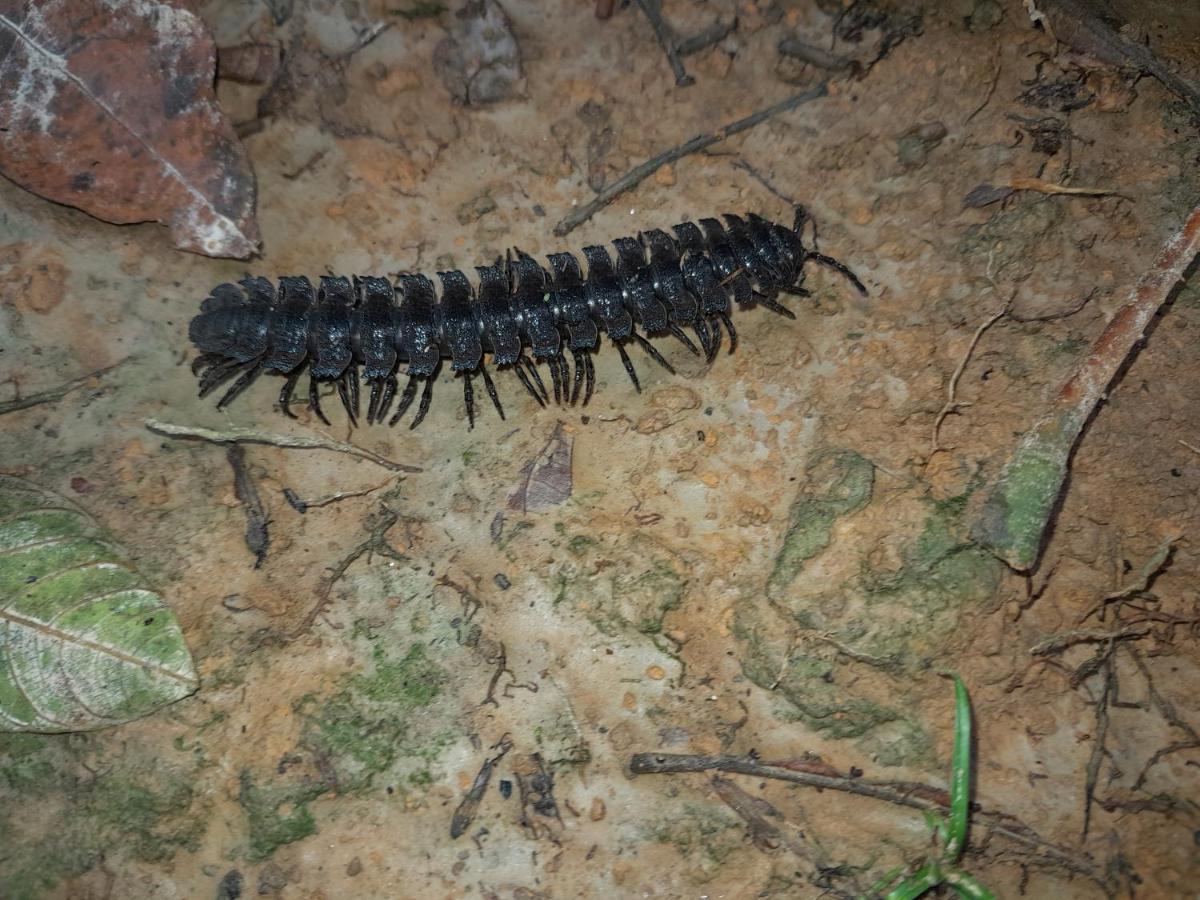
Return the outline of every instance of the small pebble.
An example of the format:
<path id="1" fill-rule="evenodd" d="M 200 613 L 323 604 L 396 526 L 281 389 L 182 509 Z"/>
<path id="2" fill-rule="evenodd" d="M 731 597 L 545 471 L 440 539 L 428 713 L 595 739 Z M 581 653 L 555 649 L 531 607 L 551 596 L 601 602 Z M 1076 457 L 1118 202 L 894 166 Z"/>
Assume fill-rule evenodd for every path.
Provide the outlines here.
<path id="1" fill-rule="evenodd" d="M 494 577 L 494 582 L 500 590 L 508 590 L 511 586 L 510 580 L 502 573 L 497 573 Z"/>
<path id="2" fill-rule="evenodd" d="M 362 872 L 363 868 L 361 861 L 357 856 L 350 861 L 346 868 L 346 874 L 351 877 L 354 877 L 358 875 Z"/>

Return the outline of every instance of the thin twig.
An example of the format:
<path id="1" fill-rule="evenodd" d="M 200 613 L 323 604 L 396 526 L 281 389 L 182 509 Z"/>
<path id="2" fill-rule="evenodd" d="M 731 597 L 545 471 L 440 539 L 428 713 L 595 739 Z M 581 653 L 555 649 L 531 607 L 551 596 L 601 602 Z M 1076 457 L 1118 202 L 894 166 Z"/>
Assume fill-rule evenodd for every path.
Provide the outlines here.
<path id="1" fill-rule="evenodd" d="M 1187 735 L 1187 739 L 1175 742 L 1156 751 L 1143 767 L 1133 784 L 1134 791 L 1142 789 L 1152 768 L 1162 759 L 1171 754 L 1185 750 L 1200 748 L 1200 733 L 1180 717 L 1173 704 L 1159 693 L 1154 683 L 1152 675 L 1141 656 L 1133 646 L 1125 646 L 1126 650 L 1145 679 L 1151 702 L 1167 722 Z"/>
<path id="2" fill-rule="evenodd" d="M 1115 632 L 1084 630 L 1069 631 L 1048 637 L 1031 647 L 1029 653 L 1034 656 L 1048 656 L 1080 643 L 1101 643 L 1140 638 L 1148 634 L 1151 628 L 1147 623 L 1135 626 L 1127 627 Z"/>
<path id="3" fill-rule="evenodd" d="M 1182 537 L 1178 534 L 1163 541 L 1142 567 L 1135 578 L 1118 589 L 1106 595 L 1077 620 L 1080 624 L 1096 613 L 1101 613 L 1100 618 L 1103 622 L 1103 612 L 1110 603 L 1127 599 L 1146 592 L 1153 580 L 1168 566 L 1174 544 Z"/>
<path id="4" fill-rule="evenodd" d="M 836 55 L 822 48 L 804 42 L 795 37 L 789 37 L 781 40 L 777 46 L 778 53 L 784 56 L 790 57 L 832 72 L 841 72 L 850 69 L 856 62 L 852 59 Z"/>
<path id="5" fill-rule="evenodd" d="M 939 439 L 941 425 L 948 416 L 960 409 L 968 408 L 973 403 L 969 401 L 957 401 L 956 396 L 957 386 L 983 334 L 1010 310 L 1011 301 L 985 321 L 977 328 L 967 349 L 950 379 L 947 392 L 947 401 L 933 422 L 930 457 L 941 450 Z"/>
<path id="6" fill-rule="evenodd" d="M 923 784 L 886 782 L 821 775 L 764 764 L 750 758 L 727 756 L 701 756 L 685 754 L 639 753 L 631 757 L 630 768 L 633 774 L 672 774 L 717 771 L 767 778 L 858 795 L 910 808 L 943 812 L 949 809 L 949 798 L 945 791 Z M 972 817 L 994 833 L 1024 847 L 1031 858 L 1027 861 L 1053 864 L 1069 871 L 1085 875 L 1103 884 L 1102 877 L 1091 859 L 1080 857 L 1040 837 L 1029 827 L 1009 816 L 981 809 L 972 809 Z"/>
<path id="7" fill-rule="evenodd" d="M 554 228 L 554 234 L 560 238 L 588 220 L 617 197 L 637 185 L 663 166 L 705 149 L 743 131 L 750 129 L 775 116 L 827 95 L 828 89 L 824 82 L 815 87 L 793 95 L 786 99 L 709 133 L 696 136 L 685 143 L 669 149 L 640 164 L 605 188 L 591 201 L 565 217 Z"/>
<path id="8" fill-rule="evenodd" d="M 794 208 L 798 205 L 795 199 L 783 193 L 774 186 L 767 178 L 744 159 L 738 158 L 732 162 L 733 166 L 746 172 L 757 181 L 769 192 L 774 196 Z"/>
<path id="9" fill-rule="evenodd" d="M 408 559 L 396 550 L 386 541 L 385 535 L 398 520 L 399 516 L 393 511 L 385 506 L 371 524 L 369 537 L 348 553 L 331 568 L 327 577 L 323 579 L 315 593 L 316 600 L 297 626 L 285 636 L 288 642 L 294 641 L 306 633 L 326 607 L 334 586 L 340 581 L 352 564 L 366 553 L 370 559 L 370 554 L 377 553 L 399 563 Z"/>
<path id="10" fill-rule="evenodd" d="M 706 29 L 691 37 L 677 43 L 675 49 L 680 57 L 689 56 L 702 51 L 720 42 L 737 28 L 739 20 L 735 17 L 727 22 L 718 22 Z"/>
<path id="11" fill-rule="evenodd" d="M 1086 767 L 1085 788 L 1081 842 L 1086 841 L 1090 825 L 1092 804 L 1095 800 L 1094 793 L 1100 767 L 1106 752 L 1105 744 L 1109 722 L 1108 714 L 1114 676 L 1111 644 L 1105 656 L 1103 666 L 1105 675 L 1100 697 L 1096 703 L 1096 722 L 1092 750 Z"/>
<path id="12" fill-rule="evenodd" d="M 1187 449 L 1199 455 L 1200 455 L 1200 448 L 1184 440 L 1181 439 L 1177 442 Z"/>
<path id="13" fill-rule="evenodd" d="M 805 865 L 807 878 L 810 884 L 823 889 L 823 896 L 832 896 L 846 900 L 852 900 L 862 892 L 850 877 L 851 892 L 829 883 L 827 872 L 831 870 L 838 871 L 840 867 L 831 867 L 811 832 L 794 826 L 771 804 L 763 798 L 748 793 L 732 780 L 713 775 L 710 783 L 717 796 L 747 824 L 749 835 L 756 846 L 766 850 L 774 850 L 784 846 Z"/>
<path id="14" fill-rule="evenodd" d="M 302 499 L 295 492 L 288 488 L 284 488 L 283 492 L 286 500 L 297 512 L 304 514 L 310 509 L 323 507 L 346 499 L 364 496 L 368 495 L 392 484 L 394 476 L 377 485 L 353 491 L 338 492 L 331 495 L 314 500 L 308 501 Z"/>
<path id="15" fill-rule="evenodd" d="M 675 78 L 676 87 L 685 87 L 694 84 L 695 80 L 692 76 L 688 75 L 682 64 L 677 50 L 674 32 L 664 19 L 662 15 L 658 0 L 637 0 L 639 6 L 651 24 L 657 39 L 664 51 Z"/>
<path id="16" fill-rule="evenodd" d="M 1002 69 L 999 63 L 1001 51 L 998 47 L 996 53 L 994 63 L 994 72 L 988 89 L 982 101 L 964 120 L 963 125 L 969 124 L 975 117 L 980 112 L 987 106 L 995 92 Z"/>
<path id="17" fill-rule="evenodd" d="M 288 449 L 318 449 L 342 453 L 362 458 L 393 471 L 412 473 L 422 472 L 422 468 L 393 461 L 360 447 L 330 438 L 313 438 L 276 434 L 237 427 L 222 431 L 199 427 L 170 424 L 147 418 L 143 423 L 151 431 L 171 438 L 197 439 L 215 443 L 256 443 Z"/>
<path id="18" fill-rule="evenodd" d="M 56 402 L 72 392 L 87 384 L 91 379 L 101 376 L 125 364 L 130 358 L 126 359 L 107 367 L 95 370 L 51 389 L 0 403 L 0 415 L 11 413 L 43 404 Z"/>

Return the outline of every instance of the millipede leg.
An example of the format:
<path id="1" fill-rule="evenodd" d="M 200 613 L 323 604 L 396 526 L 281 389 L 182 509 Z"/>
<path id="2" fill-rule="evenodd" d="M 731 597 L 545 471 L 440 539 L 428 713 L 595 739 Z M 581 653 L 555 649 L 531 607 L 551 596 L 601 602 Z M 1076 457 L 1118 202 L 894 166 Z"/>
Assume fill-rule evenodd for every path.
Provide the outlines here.
<path id="1" fill-rule="evenodd" d="M 759 304 L 770 310 L 791 320 L 795 320 L 796 316 L 791 310 L 776 301 L 774 297 L 763 294 L 757 294 L 756 299 Z"/>
<path id="2" fill-rule="evenodd" d="M 308 409 L 314 412 L 326 426 L 331 426 L 331 424 L 323 412 L 320 403 L 317 378 L 310 377 Z"/>
<path id="3" fill-rule="evenodd" d="M 837 260 L 819 253 L 812 252 L 808 252 L 805 257 L 806 261 L 809 259 L 813 260 L 840 273 L 849 280 L 862 295 L 866 296 L 868 291 L 852 270 Z"/>
<path id="4" fill-rule="evenodd" d="M 711 343 L 711 338 L 707 323 L 703 315 L 698 315 L 693 323 L 693 328 L 702 347 L 705 359 L 707 363 L 711 363 L 715 352 Z"/>
<path id="5" fill-rule="evenodd" d="M 486 389 L 501 419 L 505 420 L 505 415 L 499 399 L 496 387 L 490 375 L 485 366 L 481 362 L 480 371 L 484 381 Z"/>
<path id="6" fill-rule="evenodd" d="M 416 375 L 410 375 L 407 383 L 400 400 L 396 412 L 389 422 L 389 427 L 394 426 L 409 408 L 415 398 L 418 379 Z"/>
<path id="7" fill-rule="evenodd" d="M 556 405 L 561 404 L 562 401 L 560 383 L 560 375 L 557 356 L 548 356 L 547 363 L 551 374 L 551 378 L 553 385 L 554 397 Z"/>
<path id="8" fill-rule="evenodd" d="M 728 353 L 733 354 L 737 346 L 738 336 L 736 330 L 728 314 L 729 313 L 720 313 L 719 316 L 729 334 L 730 340 L 730 347 Z"/>
<path id="9" fill-rule="evenodd" d="M 578 399 L 582 384 L 585 366 L 586 365 L 584 357 L 587 351 L 576 348 L 572 348 L 572 352 L 575 362 L 574 382 L 570 400 L 570 405 L 574 406 Z"/>
<path id="10" fill-rule="evenodd" d="M 540 393 L 536 391 L 530 379 L 528 374 L 522 364 L 523 356 L 517 362 L 512 369 L 516 374 L 525 388 L 541 407 L 545 408 L 545 403 Z"/>
<path id="11" fill-rule="evenodd" d="M 410 425 L 410 430 L 415 429 L 424 419 L 431 405 L 432 387 L 437 374 L 436 370 L 432 375 L 428 376 L 422 394 L 418 411 L 416 417 Z"/>
<path id="12" fill-rule="evenodd" d="M 383 385 L 383 379 L 379 378 L 373 378 L 369 380 L 370 386 L 367 415 L 367 423 L 372 424 L 375 422 L 376 414 Z"/>
<path id="13" fill-rule="evenodd" d="M 668 325 L 669 332 L 682 343 L 695 355 L 699 355 L 700 351 L 681 328 L 676 323 L 672 322 Z"/>
<path id="14" fill-rule="evenodd" d="M 671 374 L 676 374 L 674 369 L 655 347 L 641 334 L 634 331 L 630 334 L 648 355 Z"/>
<path id="15" fill-rule="evenodd" d="M 549 395 L 538 371 L 535 361 L 526 356 L 522 355 L 520 358 L 521 363 L 526 366 L 530 376 L 539 389 L 542 397 L 542 405 L 545 406 L 549 401 Z"/>
<path id="16" fill-rule="evenodd" d="M 591 353 L 585 353 L 584 360 L 586 367 L 586 379 L 585 394 L 582 405 L 586 406 L 593 394 L 595 385 L 595 375 L 594 362 Z"/>
<path id="17" fill-rule="evenodd" d="M 292 400 L 292 396 L 303 370 L 299 367 L 288 374 L 287 379 L 279 394 L 279 403 L 282 413 L 289 418 L 296 418 L 290 409 L 290 404 Z"/>
<path id="18" fill-rule="evenodd" d="M 613 341 L 614 344 L 618 350 L 622 359 L 623 365 L 633 384 L 636 392 L 640 393 L 641 389 L 634 367 L 624 347 L 623 341 Z"/>
<path id="19" fill-rule="evenodd" d="M 225 407 L 251 384 L 256 380 L 263 370 L 261 361 L 256 360 L 251 368 L 242 374 L 226 392 L 217 403 L 217 408 L 220 409 Z"/>
<path id="20" fill-rule="evenodd" d="M 347 414 L 352 426 L 357 426 L 357 396 L 356 379 L 352 388 L 348 382 L 348 370 L 338 378 L 336 385 L 339 398 Z"/>
<path id="21" fill-rule="evenodd" d="M 473 430 L 474 424 L 474 394 L 470 371 L 464 369 L 461 373 L 463 379 L 464 389 L 464 400 L 469 423 L 469 430 Z"/>
<path id="22" fill-rule="evenodd" d="M 360 404 L 359 372 L 356 363 L 351 363 L 348 370 L 349 376 L 349 384 L 351 400 L 353 407 L 353 420 L 359 418 Z"/>
<path id="23" fill-rule="evenodd" d="M 386 379 L 384 383 L 383 393 L 380 402 L 378 409 L 377 407 L 375 422 L 380 423 L 385 418 L 390 408 L 396 393 L 398 385 L 397 378 L 393 375 L 389 375 Z"/>
<path id="24" fill-rule="evenodd" d="M 709 319 L 709 324 L 712 326 L 713 340 L 708 361 L 710 364 L 714 361 L 720 349 L 722 341 L 721 319 L 715 316 Z"/>
<path id="25" fill-rule="evenodd" d="M 191 364 L 191 369 L 193 376 L 198 376 L 201 369 L 204 369 L 220 363 L 226 358 L 222 354 L 216 353 L 203 353 L 196 357 Z"/>
<path id="26" fill-rule="evenodd" d="M 247 363 L 231 359 L 213 364 L 206 370 L 200 380 L 198 396 L 203 397 L 210 393 L 217 387 L 233 376 L 238 370 L 248 365 Z"/>

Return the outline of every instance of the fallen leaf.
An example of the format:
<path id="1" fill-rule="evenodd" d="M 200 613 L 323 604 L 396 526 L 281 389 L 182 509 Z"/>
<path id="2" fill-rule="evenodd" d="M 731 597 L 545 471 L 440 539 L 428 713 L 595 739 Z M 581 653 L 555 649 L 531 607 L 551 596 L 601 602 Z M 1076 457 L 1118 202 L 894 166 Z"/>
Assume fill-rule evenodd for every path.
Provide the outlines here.
<path id="1" fill-rule="evenodd" d="M 0 0 L 0 171 L 22 187 L 50 200 L 72 206 L 118 225 L 153 220 L 167 225 L 177 248 L 214 256 L 245 258 L 257 252 L 260 234 L 254 217 L 255 181 L 246 153 L 218 106 L 214 91 L 215 47 L 200 20 L 188 11 L 156 0 Z"/>
<path id="2" fill-rule="evenodd" d="M 521 471 L 521 482 L 508 501 L 509 509 L 527 512 L 550 508 L 566 501 L 570 496 L 572 489 L 572 458 L 573 442 L 571 436 L 565 433 L 562 423 L 559 422 L 547 443 L 536 457 L 527 462 Z"/>
<path id="3" fill-rule="evenodd" d="M 109 536 L 92 517 L 71 501 L 20 479 L 0 476 L 0 731 L 60 732 L 86 730 L 127 722 L 194 693 L 199 683 L 176 617 L 162 599 L 122 558 Z"/>
<path id="4" fill-rule="evenodd" d="M 456 14 L 449 27 L 449 35 L 435 48 L 433 64 L 435 72 L 457 102 L 469 106 L 485 105 L 506 99 L 518 93 L 522 75 L 520 49 L 507 14 L 497 0 L 469 0 Z"/>

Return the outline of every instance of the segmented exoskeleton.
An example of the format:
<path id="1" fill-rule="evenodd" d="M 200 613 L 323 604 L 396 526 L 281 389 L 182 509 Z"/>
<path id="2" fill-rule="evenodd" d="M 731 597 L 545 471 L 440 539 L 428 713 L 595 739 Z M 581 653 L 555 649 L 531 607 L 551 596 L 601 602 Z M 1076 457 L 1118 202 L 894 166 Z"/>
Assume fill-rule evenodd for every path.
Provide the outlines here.
<path id="1" fill-rule="evenodd" d="M 189 326 L 190 339 L 201 352 L 192 369 L 200 375 L 200 397 L 236 377 L 217 404 L 225 407 L 264 371 L 287 376 L 278 402 L 289 417 L 293 391 L 306 368 L 310 372 L 308 407 L 328 424 L 319 402 L 319 383 L 333 382 L 352 422 L 359 417 L 359 375 L 370 385 L 367 422 L 383 422 L 397 396 L 397 370 L 402 363 L 407 381 L 388 425 L 394 425 L 421 395 L 410 429 L 423 421 L 444 359 L 462 379 L 468 420 L 473 428 L 475 409 L 472 375 L 479 373 L 501 419 L 505 413 L 483 357 L 490 354 L 493 367 L 510 369 L 542 407 L 551 401 L 537 364 L 547 364 L 555 403 L 588 403 L 595 386 L 594 354 L 604 333 L 614 345 L 636 390 L 641 386 L 625 345 L 636 344 L 667 371 L 675 371 L 649 339 L 669 334 L 711 363 L 727 331 L 731 353 L 738 338 L 731 316 L 732 307 L 760 305 L 791 319 L 795 316 L 778 301 L 781 293 L 804 295 L 805 265 L 813 261 L 842 273 L 864 295 L 867 289 L 845 265 L 804 245 L 801 234 L 808 217 L 799 207 L 791 229 L 753 215 L 701 220 L 614 240 L 615 258 L 602 245 L 583 248 L 586 271 L 572 253 L 550 253 L 547 268 L 519 250 L 494 264 L 476 267 L 476 286 L 460 271 L 439 272 L 440 292 L 424 274 L 404 274 L 394 283 L 378 276 L 322 277 L 316 290 L 306 277 L 281 277 L 276 287 L 266 278 L 252 277 L 215 288 Z"/>

